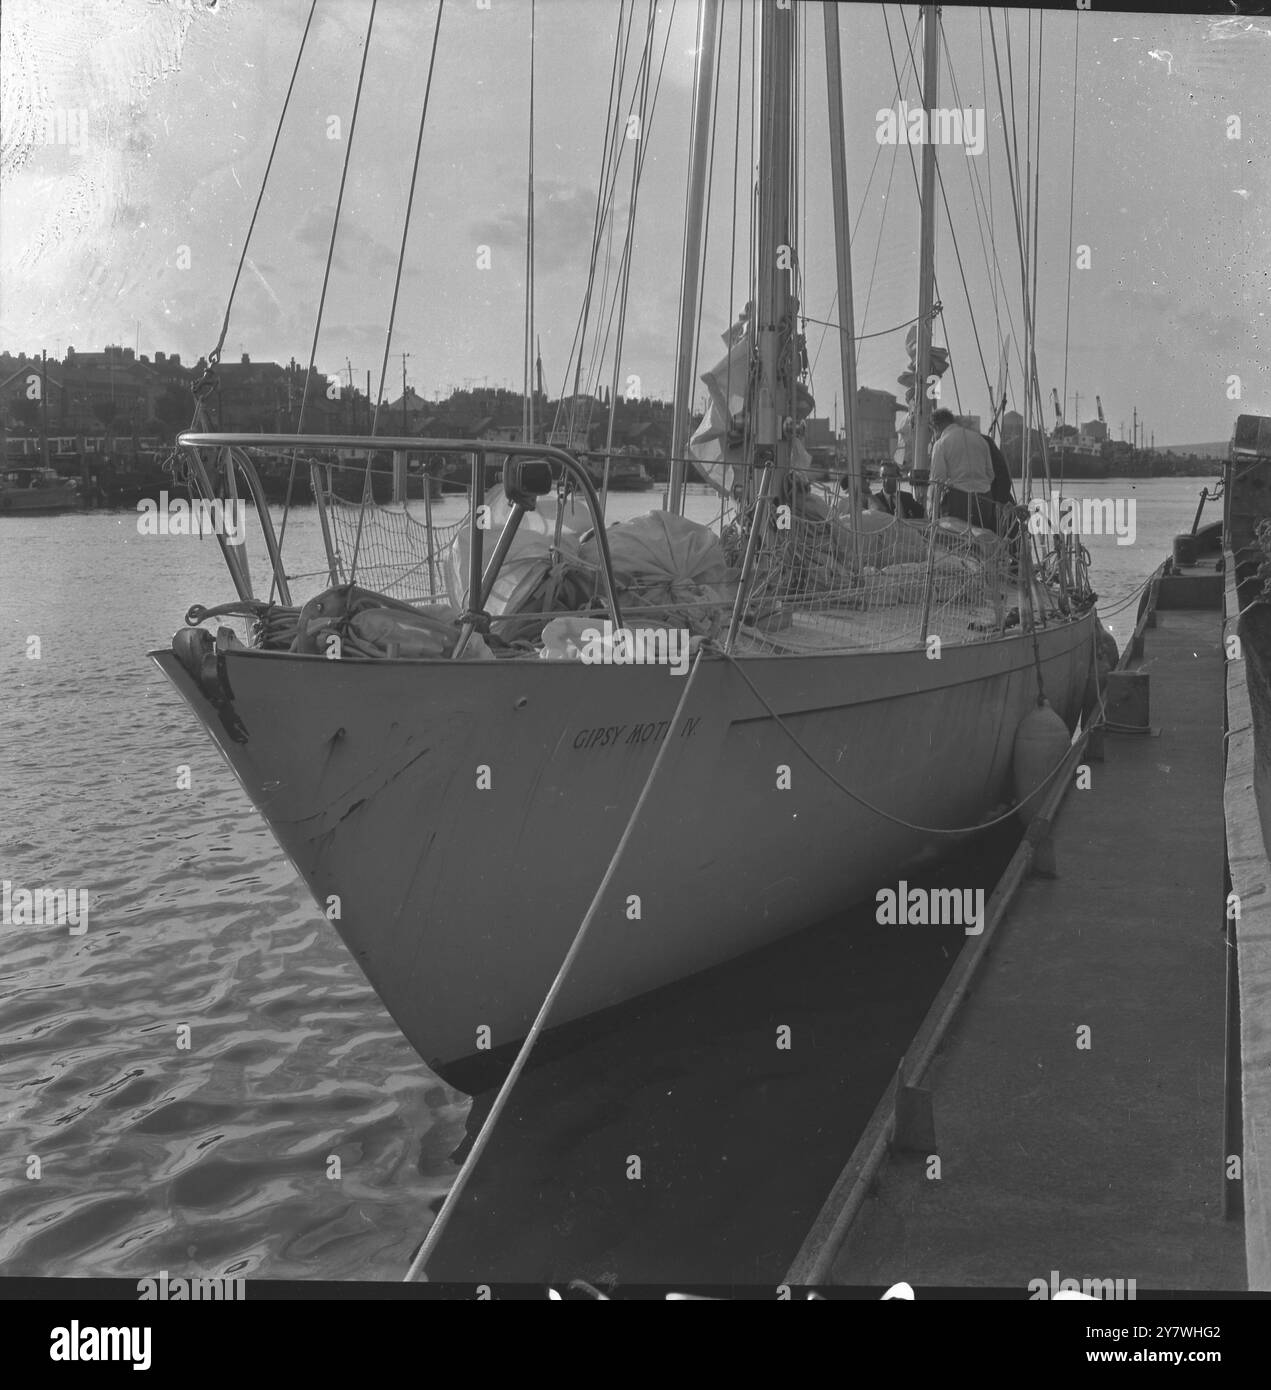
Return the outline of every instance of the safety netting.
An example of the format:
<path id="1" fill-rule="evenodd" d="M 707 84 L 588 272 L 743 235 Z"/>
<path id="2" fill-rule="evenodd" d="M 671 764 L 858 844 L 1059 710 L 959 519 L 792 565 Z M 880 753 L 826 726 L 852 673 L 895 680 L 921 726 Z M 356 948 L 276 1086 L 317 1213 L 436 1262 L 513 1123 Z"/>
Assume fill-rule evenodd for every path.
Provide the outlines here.
<path id="1" fill-rule="evenodd" d="M 406 506 L 348 502 L 319 485 L 319 476 L 314 476 L 315 496 L 322 514 L 328 545 L 328 560 L 339 584 L 355 578 L 365 587 L 407 602 L 429 602 L 445 595 L 443 563 L 458 534 L 468 528 L 465 520 L 438 527 L 416 517 Z"/>
<path id="2" fill-rule="evenodd" d="M 796 487 L 787 506 L 769 504 L 754 548 L 744 604 L 737 605 L 754 511 L 727 507 L 718 530 L 662 509 L 606 527 L 606 532 L 623 624 L 668 624 L 717 641 L 727 636 L 736 616 L 735 651 L 754 655 L 908 648 L 938 636 L 942 643 L 974 643 L 1004 631 L 1016 602 L 1010 546 L 996 534 L 952 519 L 912 521 L 877 512 L 852 513 L 846 500 Z M 459 613 L 469 608 L 470 536 L 467 519 L 432 529 L 403 508 L 345 502 L 328 494 L 323 498 L 337 578 L 347 582 L 355 549 L 357 582 L 403 601 L 444 603 Z M 529 652 L 542 646 L 544 627 L 560 614 L 606 615 L 600 551 L 594 536 L 558 522 L 554 498 L 525 516 L 485 605 L 497 644 Z M 501 488 L 488 493 L 487 558 L 509 512 Z"/>
<path id="3" fill-rule="evenodd" d="M 811 494 L 772 510 L 756 554 L 744 620 L 739 629 L 739 650 L 772 653 L 915 647 L 935 635 L 944 643 L 975 642 L 1003 631 L 1011 604 L 1011 557 L 1009 545 L 994 532 L 951 519 L 913 521 L 878 512 L 852 513 L 846 502 L 830 504 Z M 743 565 L 749 522 L 740 517 L 723 534 L 723 550 L 731 564 Z"/>

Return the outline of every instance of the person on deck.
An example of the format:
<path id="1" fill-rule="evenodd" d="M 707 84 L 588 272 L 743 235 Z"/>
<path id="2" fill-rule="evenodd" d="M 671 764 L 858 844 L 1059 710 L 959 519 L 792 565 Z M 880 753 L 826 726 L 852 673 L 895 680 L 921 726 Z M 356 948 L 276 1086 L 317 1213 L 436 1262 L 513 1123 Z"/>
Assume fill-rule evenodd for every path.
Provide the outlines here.
<path id="1" fill-rule="evenodd" d="M 868 498 L 868 509 L 896 516 L 899 505 L 899 515 L 905 520 L 925 518 L 925 512 L 921 503 L 910 493 L 899 491 L 899 467 L 893 462 L 883 464 L 880 471 L 882 486 L 881 493 L 871 493 Z"/>
<path id="2" fill-rule="evenodd" d="M 979 433 L 957 423 L 952 411 L 942 408 L 933 412 L 932 423 L 936 438 L 931 457 L 930 481 L 941 485 L 941 515 L 958 519 L 991 530 L 996 530 L 996 508 L 991 493 L 995 481 L 992 459 L 987 442 Z"/>
<path id="3" fill-rule="evenodd" d="M 1013 506 L 1013 483 L 1007 462 L 1000 448 L 988 434 L 982 436 L 989 448 L 994 478 L 990 494 L 995 506 L 998 533 L 1006 540 L 1012 560 L 1017 562 L 1020 545 L 1020 522 Z"/>
<path id="4" fill-rule="evenodd" d="M 1013 493 L 1013 483 L 1007 462 L 1000 448 L 990 435 L 981 435 L 988 447 L 993 474 L 993 484 L 990 490 L 990 496 L 996 504 L 1010 504 Z"/>

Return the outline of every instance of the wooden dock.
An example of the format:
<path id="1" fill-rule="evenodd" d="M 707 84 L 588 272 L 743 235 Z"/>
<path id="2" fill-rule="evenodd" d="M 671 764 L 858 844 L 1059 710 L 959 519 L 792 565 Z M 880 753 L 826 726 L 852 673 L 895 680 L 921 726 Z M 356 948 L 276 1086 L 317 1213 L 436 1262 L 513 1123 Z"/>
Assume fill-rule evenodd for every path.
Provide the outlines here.
<path id="1" fill-rule="evenodd" d="M 960 962 L 858 1144 L 787 1276 L 789 1283 L 1020 1287 L 1040 1278 L 1134 1279 L 1138 1290 L 1248 1288 L 1243 1229 L 1228 1183 L 1225 1096 L 1227 957 L 1223 763 L 1226 672 L 1221 577 L 1211 561 L 1175 575 L 1156 574 L 1109 707 L 1109 732 L 1073 753 L 1090 777 L 1069 776 L 1042 810 L 1051 827 L 1024 844 L 991 902 L 986 942 L 969 939 Z M 1053 851 L 1055 878 L 1030 875 Z"/>

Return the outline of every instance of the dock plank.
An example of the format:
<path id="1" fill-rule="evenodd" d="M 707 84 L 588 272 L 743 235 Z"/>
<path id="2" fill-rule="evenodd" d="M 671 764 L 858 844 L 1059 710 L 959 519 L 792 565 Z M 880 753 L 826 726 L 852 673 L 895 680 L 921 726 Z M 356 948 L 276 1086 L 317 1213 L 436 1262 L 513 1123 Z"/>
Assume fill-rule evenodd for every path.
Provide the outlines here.
<path id="1" fill-rule="evenodd" d="M 1271 1006 L 1271 890 L 1261 811 L 1257 795 L 1258 757 L 1246 659 L 1242 656 L 1227 662 L 1228 744 L 1224 795 L 1231 885 L 1241 904 L 1236 926 L 1240 1001 L 1241 1093 L 1243 1124 L 1243 1179 L 1249 1288 L 1263 1291 L 1271 1289 Z M 1227 634 L 1237 634 L 1239 606 L 1234 558 L 1228 557 L 1226 594 Z"/>
<path id="2" fill-rule="evenodd" d="M 1161 737 L 1108 736 L 1105 764 L 1093 763 L 1093 787 L 1071 792 L 1053 831 L 1059 878 L 1025 883 L 976 986 L 931 1073 L 941 1170 L 933 1179 L 926 1157 L 892 1154 L 832 1266 L 836 1283 L 1022 1287 L 1057 1270 L 1061 1278 L 1133 1278 L 1138 1288 L 1238 1289 L 1246 1286 L 1242 1230 L 1222 1217 L 1224 999 L 1223 664 L 1221 619 L 1217 613 L 1172 610 L 1146 636 L 1146 656 L 1135 665 L 1151 674 L 1153 722 Z M 1078 1048 L 1078 1028 L 1090 1028 L 1090 1048 Z"/>

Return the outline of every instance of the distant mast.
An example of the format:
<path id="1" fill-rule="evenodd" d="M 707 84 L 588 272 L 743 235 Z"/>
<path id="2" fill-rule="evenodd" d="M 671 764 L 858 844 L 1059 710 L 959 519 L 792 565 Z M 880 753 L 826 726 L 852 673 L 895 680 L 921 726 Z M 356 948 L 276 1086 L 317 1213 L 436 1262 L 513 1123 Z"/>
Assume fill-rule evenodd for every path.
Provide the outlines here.
<path id="1" fill-rule="evenodd" d="M 931 314 L 934 296 L 935 222 L 935 150 L 932 136 L 937 95 L 937 6 L 923 6 L 924 49 L 923 62 L 923 103 L 926 115 L 921 170 L 921 226 L 918 315 L 915 361 L 915 415 L 913 431 L 913 469 L 929 468 L 927 453 L 930 436 L 930 403 L 927 396 L 932 330 Z"/>
<path id="2" fill-rule="evenodd" d="M 47 353 L 46 349 L 42 349 L 41 358 L 41 397 L 40 401 L 41 437 L 41 458 L 42 466 L 47 470 L 50 466 L 50 458 L 48 428 L 48 390 Z"/>
<path id="3" fill-rule="evenodd" d="M 846 169 L 845 139 L 838 15 L 839 5 L 827 1 L 823 7 L 836 262 L 841 373 L 845 412 L 846 471 L 853 527 L 863 504 L 863 481 L 857 385 L 854 314 Z M 835 431 L 837 436 L 837 400 L 836 396 Z"/>
<path id="4" fill-rule="evenodd" d="M 692 117 L 692 136 L 681 277 L 680 317 L 678 330 L 673 402 L 667 509 L 680 514 L 683 510 L 685 463 L 688 447 L 693 390 L 692 372 L 697 339 L 697 307 L 705 206 L 705 192 L 710 160 L 709 137 L 711 118 L 719 0 L 700 0 Z"/>

